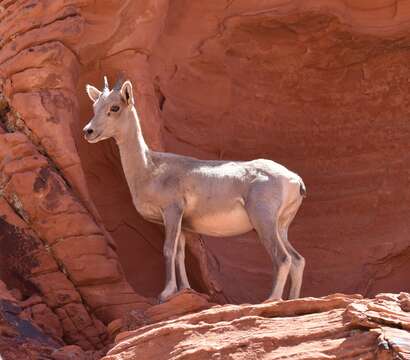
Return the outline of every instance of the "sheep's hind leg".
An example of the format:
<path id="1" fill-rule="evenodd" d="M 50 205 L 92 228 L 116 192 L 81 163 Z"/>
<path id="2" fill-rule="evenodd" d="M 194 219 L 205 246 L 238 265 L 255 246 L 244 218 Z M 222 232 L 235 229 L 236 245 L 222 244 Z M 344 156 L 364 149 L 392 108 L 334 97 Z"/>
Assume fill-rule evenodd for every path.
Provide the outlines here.
<path id="1" fill-rule="evenodd" d="M 276 280 L 274 277 L 272 291 L 269 299 L 276 300 L 282 299 L 284 289 L 290 269 L 291 263 L 291 258 L 280 236 L 278 229 L 278 219 L 279 205 L 267 202 L 263 203 L 259 199 L 263 197 L 256 197 L 254 200 L 250 199 L 246 207 L 250 219 L 254 227 L 258 234 L 260 240 L 269 254 L 273 263 L 273 269 L 276 274 Z"/>
<path id="2" fill-rule="evenodd" d="M 295 299 L 300 297 L 300 293 L 302 285 L 304 269 L 305 265 L 305 260 L 303 256 L 297 251 L 287 239 L 288 234 L 288 228 L 285 228 L 280 231 L 284 243 L 287 250 L 292 257 L 290 270 L 289 275 L 290 275 L 291 283 L 289 295 L 289 299 Z"/>
<path id="3" fill-rule="evenodd" d="M 287 250 L 292 257 L 290 271 L 291 287 L 290 285 L 289 299 L 299 298 L 303 279 L 303 275 L 305 266 L 305 260 L 303 256 L 295 249 L 288 239 L 288 229 L 296 214 L 301 204 L 301 200 L 293 202 L 287 209 L 285 209 L 282 213 L 280 217 L 279 224 L 279 231 L 283 242 Z"/>

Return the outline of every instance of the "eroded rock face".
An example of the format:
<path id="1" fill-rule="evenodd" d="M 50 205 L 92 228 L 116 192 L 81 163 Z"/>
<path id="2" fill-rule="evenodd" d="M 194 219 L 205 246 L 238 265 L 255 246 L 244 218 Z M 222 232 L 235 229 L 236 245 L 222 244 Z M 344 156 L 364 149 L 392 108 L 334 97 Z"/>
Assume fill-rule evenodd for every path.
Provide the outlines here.
<path id="1" fill-rule="evenodd" d="M 207 158 L 235 159 L 270 158 L 284 164 L 299 173 L 307 184 L 308 196 L 291 227 L 289 239 L 308 260 L 302 295 L 320 295 L 337 291 L 370 294 L 385 290 L 398 291 L 407 286 L 403 280 L 409 270 L 408 255 L 408 150 L 409 78 L 407 45 L 409 29 L 399 24 L 406 11 L 400 2 L 379 2 L 380 8 L 370 1 L 352 2 L 330 1 L 253 2 L 233 1 L 228 4 L 221 2 L 187 2 L 170 4 L 166 25 L 150 60 L 163 98 L 162 113 L 166 149 Z M 253 234 L 233 239 L 206 239 L 208 254 L 220 265 L 211 267 L 212 274 L 219 282 L 226 297 L 232 302 L 259 301 L 269 295 L 271 276 L 270 261 Z"/>
<path id="2" fill-rule="evenodd" d="M 384 359 L 407 358 L 410 350 L 410 337 L 409 333 L 410 315 L 402 309 L 401 303 L 403 298 L 408 298 L 408 294 L 382 294 L 372 300 L 338 294 L 318 299 L 309 298 L 280 302 L 270 302 L 258 305 L 233 305 L 217 306 L 199 313 L 143 327 L 139 329 L 118 335 L 115 347 L 109 351 L 104 360 L 151 359 L 266 359 L 324 359 L 329 358 L 342 359 Z"/>
<path id="3" fill-rule="evenodd" d="M 54 332 L 68 343 L 96 349 L 106 346 L 109 336 L 105 325 L 133 310 L 145 315 L 163 286 L 162 229 L 146 222 L 135 212 L 123 175 L 116 146 L 111 140 L 91 146 L 82 139 L 81 130 L 92 115 L 92 107 L 83 89 L 87 82 L 101 87 L 103 74 L 112 82 L 120 74 L 133 80 L 137 105 L 146 139 L 153 149 L 215 159 L 250 159 L 260 157 L 275 159 L 302 175 L 308 187 L 308 196 L 291 229 L 290 240 L 306 258 L 307 266 L 302 295 L 321 295 L 333 292 L 358 292 L 371 295 L 378 292 L 408 290 L 408 202 L 409 194 L 407 160 L 409 70 L 408 65 L 409 4 L 402 1 L 344 1 L 340 0 L 280 1 L 185 1 L 149 0 L 136 2 L 71 0 L 67 1 L 0 1 L 0 172 L 0 274 L 10 287 L 19 289 L 25 299 L 36 293 L 45 301 L 31 314 L 42 322 L 49 318 Z M 232 239 L 189 238 L 187 263 L 192 284 L 216 302 L 260 302 L 268 295 L 271 285 L 271 263 L 253 233 Z"/>
<path id="4" fill-rule="evenodd" d="M 56 337 L 50 336 L 42 332 L 41 330 L 32 319 L 28 319 L 21 306 L 19 306 L 18 302 L 8 290 L 4 283 L 0 280 L 0 353 L 2 358 L 11 360 L 18 359 L 24 360 L 44 358 L 51 358 L 51 354 L 58 349 L 62 347 L 62 341 Z"/>

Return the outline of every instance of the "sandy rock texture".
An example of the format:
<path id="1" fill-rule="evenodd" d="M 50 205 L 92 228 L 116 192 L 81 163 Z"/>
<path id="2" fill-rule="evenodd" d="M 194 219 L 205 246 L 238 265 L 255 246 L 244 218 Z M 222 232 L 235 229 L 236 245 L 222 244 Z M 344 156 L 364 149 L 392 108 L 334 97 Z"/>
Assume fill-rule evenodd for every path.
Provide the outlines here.
<path id="1" fill-rule="evenodd" d="M 52 321 L 43 322 L 44 319 L 52 313 L 38 296 L 22 302 L 17 299 L 13 296 L 12 291 L 8 290 L 4 282 L 0 281 L 0 355 L 3 360 L 38 360 L 42 359 L 57 360 L 67 360 L 71 359 L 84 360 L 95 360 L 101 358 L 104 352 L 94 351 L 84 351 L 81 347 L 76 345 L 64 346 L 64 342 L 61 339 L 61 332 L 52 332 Z M 28 317 L 27 310 L 33 315 Z M 42 327 L 46 322 L 47 328 Z"/>
<path id="2" fill-rule="evenodd" d="M 320 296 L 335 292 L 358 292 L 370 297 L 379 292 L 409 291 L 409 185 L 408 157 L 410 68 L 409 61 L 410 3 L 397 0 L 306 0 L 223 1 L 159 0 L 130 1 L 110 0 L 0 0 L 0 277 L 25 300 L 36 294 L 42 299 L 26 313 L 40 323 L 49 323 L 52 335 L 88 350 L 105 348 L 111 335 L 106 325 L 133 311 L 146 317 L 163 285 L 162 229 L 141 219 L 133 207 L 120 164 L 117 149 L 112 140 L 91 146 L 82 139 L 81 130 L 92 115 L 92 107 L 83 89 L 87 82 L 101 87 L 103 74 L 113 83 L 118 76 L 130 78 L 134 84 L 136 101 L 146 139 L 152 148 L 205 158 L 243 160 L 261 157 L 275 159 L 302 175 L 308 187 L 308 196 L 291 229 L 290 240 L 307 259 L 303 296 Z M 212 302 L 261 302 L 269 293 L 272 275 L 270 261 L 253 233 L 231 239 L 214 239 L 193 235 L 189 238 L 187 264 L 193 288 L 210 295 Z"/>
<path id="3" fill-rule="evenodd" d="M 355 296 L 337 294 L 321 298 L 307 298 L 282 302 L 269 302 L 258 305 L 233 305 L 217 306 L 201 312 L 143 327 L 136 330 L 120 334 L 117 338 L 115 347 L 109 351 L 104 360 L 166 359 L 300 359 L 407 359 L 410 355 L 410 313 L 403 310 L 403 303 L 408 300 L 410 294 L 382 294 L 371 300 Z"/>

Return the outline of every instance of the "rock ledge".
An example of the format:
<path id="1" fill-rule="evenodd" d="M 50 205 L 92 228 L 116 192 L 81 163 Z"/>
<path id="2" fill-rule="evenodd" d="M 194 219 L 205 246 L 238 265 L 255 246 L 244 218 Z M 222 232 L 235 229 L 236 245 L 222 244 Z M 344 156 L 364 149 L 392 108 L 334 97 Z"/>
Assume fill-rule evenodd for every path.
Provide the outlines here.
<path id="1" fill-rule="evenodd" d="M 121 333 L 117 336 L 115 345 L 103 360 L 160 359 L 284 359 L 410 359 L 410 314 L 407 310 L 410 298 L 410 294 L 400 294 L 381 294 L 372 299 L 364 299 L 359 295 L 351 295 L 335 294 L 320 298 L 308 298 L 279 302 L 268 302 L 257 305 L 218 305 L 194 314 L 186 315 L 178 318 L 140 327 L 135 330 Z"/>

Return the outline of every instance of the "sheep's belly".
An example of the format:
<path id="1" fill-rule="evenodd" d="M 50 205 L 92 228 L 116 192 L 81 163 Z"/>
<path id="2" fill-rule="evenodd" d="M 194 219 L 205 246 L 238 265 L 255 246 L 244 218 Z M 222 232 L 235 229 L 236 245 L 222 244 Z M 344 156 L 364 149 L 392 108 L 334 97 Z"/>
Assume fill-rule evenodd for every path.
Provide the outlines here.
<path id="1" fill-rule="evenodd" d="M 253 229 L 247 213 L 243 207 L 244 206 L 238 205 L 231 209 L 202 215 L 186 219 L 183 223 L 183 227 L 188 230 L 205 235 L 222 237 L 238 235 L 251 231 Z"/>

